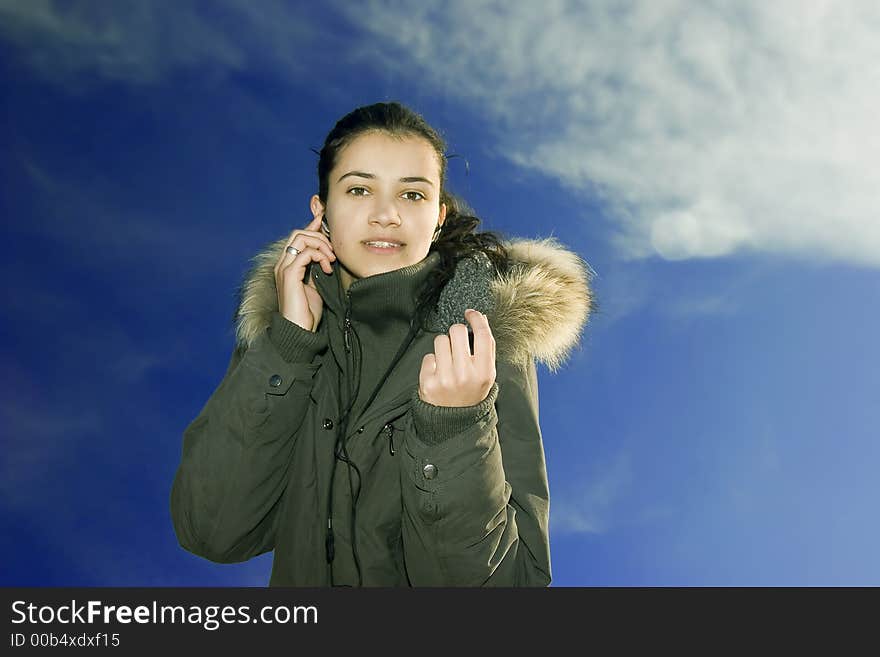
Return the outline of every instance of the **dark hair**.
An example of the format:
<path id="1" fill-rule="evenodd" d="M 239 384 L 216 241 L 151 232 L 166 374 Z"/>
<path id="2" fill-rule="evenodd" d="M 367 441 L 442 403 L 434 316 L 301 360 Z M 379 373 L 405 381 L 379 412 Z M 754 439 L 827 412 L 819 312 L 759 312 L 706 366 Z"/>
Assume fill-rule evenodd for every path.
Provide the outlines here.
<path id="1" fill-rule="evenodd" d="M 446 203 L 447 213 L 438 238 L 430 247 L 429 253 L 436 251 L 440 257 L 440 264 L 430 275 L 418 301 L 418 322 L 423 323 L 427 315 L 436 305 L 443 289 L 452 277 L 459 260 L 482 253 L 487 256 L 497 272 L 504 273 L 508 267 L 508 255 L 500 235 L 489 231 L 474 232 L 481 220 L 464 200 L 446 189 L 447 160 L 445 142 L 437 130 L 430 126 L 420 114 L 397 102 L 387 102 L 358 107 L 340 119 L 329 133 L 319 154 L 318 168 L 319 198 L 326 205 L 329 189 L 329 174 L 335 165 L 339 152 L 357 137 L 370 132 L 381 132 L 397 138 L 418 137 L 427 140 L 436 153 L 440 171 L 440 203 Z"/>

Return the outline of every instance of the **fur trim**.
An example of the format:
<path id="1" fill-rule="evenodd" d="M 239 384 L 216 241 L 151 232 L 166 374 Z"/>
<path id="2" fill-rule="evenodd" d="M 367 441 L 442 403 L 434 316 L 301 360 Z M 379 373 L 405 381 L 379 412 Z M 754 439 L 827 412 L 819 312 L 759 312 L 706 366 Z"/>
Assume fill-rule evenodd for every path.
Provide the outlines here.
<path id="1" fill-rule="evenodd" d="M 575 253 L 567 249 L 552 237 L 541 240 L 518 239 L 504 243 L 512 259 L 516 263 L 507 274 L 492 280 L 492 294 L 494 298 L 494 321 L 490 322 L 498 347 L 497 354 L 518 363 L 527 362 L 531 357 L 541 361 L 553 372 L 557 371 L 568 358 L 579 341 L 583 329 L 596 305 L 590 283 L 595 273 L 589 265 Z"/>
<path id="2" fill-rule="evenodd" d="M 463 321 L 463 309 L 472 307 L 485 312 L 489 318 L 497 346 L 496 356 L 523 365 L 536 358 L 554 372 L 562 366 L 578 343 L 585 325 L 596 306 L 591 286 L 595 272 L 584 260 L 551 237 L 541 240 L 517 239 L 504 242 L 513 264 L 505 275 L 493 277 L 485 263 L 460 263 L 442 296 L 433 322 L 435 330 L 446 331 L 451 323 Z M 272 314 L 278 307 L 274 276 L 274 268 L 287 241 L 287 236 L 271 243 L 251 259 L 254 263 L 237 292 L 238 302 L 234 319 L 237 347 L 243 351 L 270 325 Z M 447 301 L 456 299 L 457 311 Z"/>
<path id="3" fill-rule="evenodd" d="M 242 283 L 236 290 L 236 310 L 232 318 L 235 328 L 237 350 L 242 353 L 271 325 L 272 313 L 278 311 L 278 301 L 275 280 L 274 269 L 288 240 L 289 234 L 271 243 L 251 259 L 252 265 L 250 269 L 245 275 Z"/>

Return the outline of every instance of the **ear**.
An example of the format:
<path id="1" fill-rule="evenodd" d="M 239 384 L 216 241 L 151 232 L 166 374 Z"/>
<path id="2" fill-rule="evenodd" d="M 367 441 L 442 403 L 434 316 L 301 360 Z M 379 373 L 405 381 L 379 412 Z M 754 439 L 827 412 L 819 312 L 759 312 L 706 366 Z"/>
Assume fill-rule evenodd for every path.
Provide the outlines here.
<path id="1" fill-rule="evenodd" d="M 317 194 L 314 194 L 310 200 L 310 208 L 313 216 L 319 216 L 324 214 L 326 210 L 324 205 Z"/>
<path id="2" fill-rule="evenodd" d="M 447 207 L 445 203 L 440 203 L 440 212 L 438 218 L 438 225 L 442 226 L 445 221 L 446 216 L 447 212 Z"/>

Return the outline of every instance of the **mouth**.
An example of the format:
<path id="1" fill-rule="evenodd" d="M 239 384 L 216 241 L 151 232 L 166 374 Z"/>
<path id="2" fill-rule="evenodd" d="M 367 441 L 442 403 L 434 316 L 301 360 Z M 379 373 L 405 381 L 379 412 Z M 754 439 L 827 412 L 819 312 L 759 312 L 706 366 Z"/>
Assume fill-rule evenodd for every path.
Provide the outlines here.
<path id="1" fill-rule="evenodd" d="M 370 240 L 362 242 L 369 251 L 382 254 L 391 254 L 399 252 L 404 247 L 403 243 L 394 241 L 376 240 Z"/>

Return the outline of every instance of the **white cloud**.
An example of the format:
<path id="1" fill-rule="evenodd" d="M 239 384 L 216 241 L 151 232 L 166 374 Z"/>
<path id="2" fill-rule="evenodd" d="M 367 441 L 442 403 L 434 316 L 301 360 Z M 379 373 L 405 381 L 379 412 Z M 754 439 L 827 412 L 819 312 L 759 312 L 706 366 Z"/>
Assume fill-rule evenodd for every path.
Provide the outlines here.
<path id="1" fill-rule="evenodd" d="M 21 47 L 29 64 L 42 75 L 76 90 L 71 76 L 82 73 L 110 80 L 122 80 L 134 83 L 152 83 L 164 76 L 171 67 L 184 64 L 236 67 L 241 65 L 241 54 L 231 41 L 213 32 L 189 10 L 182 8 L 172 14 L 155 12 L 149 3 L 126 4 L 124 8 L 110 3 L 90 3 L 74 2 L 61 5 L 50 0 L 27 0 L 4 5 L 0 9 L 0 31 L 6 39 Z M 36 43 L 40 48 L 27 47 Z"/>
<path id="2" fill-rule="evenodd" d="M 686 2 L 682 1 L 497 3 L 458 0 L 436 8 L 375 2 L 347 9 L 387 48 L 384 65 L 432 79 L 442 92 L 469 100 L 498 138 L 498 150 L 520 164 L 557 177 L 573 189 L 603 196 L 620 229 L 614 241 L 627 258 L 657 254 L 670 259 L 719 256 L 747 249 L 880 266 L 880 135 L 874 123 L 880 88 L 880 5 L 873 2 Z"/>
<path id="3" fill-rule="evenodd" d="M 626 259 L 658 255 L 670 259 L 721 256 L 746 249 L 818 260 L 832 259 L 871 266 L 880 266 L 880 133 L 874 125 L 880 86 L 880 3 L 866 1 L 687 2 L 683 0 L 499 2 L 455 0 L 443 4 L 408 2 L 336 3 L 336 16 L 276 1 L 256 3 L 228 0 L 205 6 L 178 2 L 172 10 L 151 4 L 53 3 L 35 0 L 0 5 L 0 35 L 19 46 L 29 64 L 44 76 L 69 83 L 70 74 L 82 72 L 140 83 L 156 81 L 176 70 L 194 68 L 207 76 L 272 63 L 278 74 L 293 80 L 309 74 L 332 52 L 335 62 L 358 60 L 382 77 L 398 76 L 431 88 L 439 97 L 460 99 L 482 117 L 498 152 L 518 164 L 555 177 L 577 193 L 600 196 L 617 224 L 612 241 Z"/>
<path id="4" fill-rule="evenodd" d="M 302 56 L 318 35 L 292 14 L 289 5 L 280 0 L 262 0 L 258 4 L 236 0 L 220 0 L 207 4 L 183 1 L 172 4 L 144 3 L 98 3 L 80 0 L 71 0 L 62 4 L 48 0 L 22 0 L 0 4 L 0 36 L 18 47 L 29 67 L 42 77 L 66 87 L 71 93 L 79 93 L 92 81 L 116 81 L 142 85 L 160 83 L 176 72 L 195 71 L 201 78 L 218 77 L 256 65 L 258 60 L 280 63 L 288 75 L 305 73 L 309 70 Z"/>

